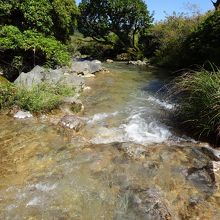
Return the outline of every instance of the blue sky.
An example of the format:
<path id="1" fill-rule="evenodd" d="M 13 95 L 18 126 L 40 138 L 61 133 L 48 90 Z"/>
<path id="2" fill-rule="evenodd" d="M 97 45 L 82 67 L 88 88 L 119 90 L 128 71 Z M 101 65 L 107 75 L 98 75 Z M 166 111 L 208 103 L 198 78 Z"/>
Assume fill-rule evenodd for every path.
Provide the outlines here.
<path id="1" fill-rule="evenodd" d="M 171 15 L 173 11 L 178 12 L 186 12 L 190 13 L 189 6 L 190 5 L 196 5 L 196 9 L 197 7 L 201 12 L 205 12 L 211 9 L 213 9 L 213 6 L 210 0 L 145 0 L 145 1 L 147 4 L 149 11 L 154 11 L 154 17 L 156 21 L 160 20 L 165 18 L 166 14 Z M 77 3 L 81 2 L 79 1 L 81 0 L 76 0 Z"/>
<path id="2" fill-rule="evenodd" d="M 148 8 L 151 12 L 154 11 L 154 16 L 155 20 L 160 20 L 165 18 L 166 14 L 171 15 L 173 11 L 178 12 L 192 13 L 192 10 L 188 9 L 191 8 L 195 8 L 193 9 L 198 10 L 201 12 L 205 12 L 209 10 L 214 8 L 210 0 L 165 0 L 145 0 L 145 1 L 147 4 Z"/>

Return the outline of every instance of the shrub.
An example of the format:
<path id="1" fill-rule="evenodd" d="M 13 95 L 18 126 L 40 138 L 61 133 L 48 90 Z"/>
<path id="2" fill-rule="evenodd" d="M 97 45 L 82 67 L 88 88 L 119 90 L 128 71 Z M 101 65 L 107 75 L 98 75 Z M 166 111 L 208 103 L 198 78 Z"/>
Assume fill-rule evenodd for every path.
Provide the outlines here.
<path id="1" fill-rule="evenodd" d="M 19 107 L 22 109 L 27 110 L 33 112 L 47 112 L 58 107 L 62 102 L 64 97 L 74 95 L 74 88 L 67 86 L 56 84 L 58 85 L 51 85 L 43 83 L 35 86 L 30 89 L 15 86 L 15 85 L 10 83 L 8 84 L 0 84 L 0 109 L 9 108 L 13 106 L 14 105 Z"/>
<path id="2" fill-rule="evenodd" d="M 24 0 L 20 1 L 14 0 L 0 0 L 0 25 L 12 25 L 17 27 L 20 31 L 29 30 L 33 30 L 40 33 L 44 34 L 48 36 L 55 36 L 55 38 L 64 42 L 69 39 L 70 36 L 73 32 L 76 25 L 76 18 L 78 15 L 78 10 L 74 0 L 38 0 Z"/>
<path id="3" fill-rule="evenodd" d="M 0 109 L 3 109 L 11 107 L 14 103 L 14 98 L 16 93 L 16 89 L 15 88 L 12 84 L 8 83 L 1 82 L 0 85 Z"/>
<path id="4" fill-rule="evenodd" d="M 53 37 L 46 37 L 42 34 L 31 30 L 27 30 L 22 32 L 15 26 L 8 25 L 0 27 L 0 37 L 1 53 L 0 51 L 1 59 L 2 66 L 6 66 L 8 72 L 10 73 L 10 68 L 12 71 L 17 69 L 17 73 L 23 69 L 27 71 L 31 69 L 36 64 L 43 64 L 48 66 L 63 65 L 67 65 L 70 59 L 69 54 L 65 45 L 64 45 L 58 41 Z M 9 61 L 10 65 L 7 65 Z"/>
<path id="5" fill-rule="evenodd" d="M 184 124 L 188 126 L 194 130 L 196 135 L 204 136 L 208 136 L 213 135 L 219 136 L 220 132 L 220 70 L 209 72 L 203 69 L 200 71 L 187 73 L 183 75 L 176 78 L 172 87 L 170 91 L 171 97 L 176 99 L 177 104 L 175 114 L 179 117 Z"/>
<path id="6" fill-rule="evenodd" d="M 46 65 L 52 67 L 56 65 L 67 65 L 70 58 L 66 48 L 62 43 L 66 43 L 70 39 L 70 35 L 74 33 L 74 29 L 76 26 L 76 19 L 79 13 L 74 0 L 28 0 L 16 1 L 18 0 L 0 0 L 0 64 L 7 77 L 12 81 L 19 75 L 20 71 L 28 71 L 36 65 Z"/>
<path id="7" fill-rule="evenodd" d="M 194 63 L 202 65 L 202 64 L 211 62 L 217 64 L 215 65 L 220 65 L 220 37 L 219 39 L 220 33 L 220 11 L 216 11 L 215 13 L 211 13 L 198 27 L 187 39 L 185 43 L 185 48 L 186 48 L 184 52 L 186 55 L 186 59 L 189 64 Z"/>
<path id="8" fill-rule="evenodd" d="M 153 61 L 162 66 L 183 67 L 186 63 L 186 58 L 188 59 L 186 51 L 186 41 L 196 29 L 199 25 L 204 19 L 207 15 L 206 14 L 202 16 L 200 15 L 190 17 L 183 14 L 175 14 L 175 12 L 172 16 L 168 16 L 165 20 L 157 23 L 151 28 L 149 36 L 148 36 L 151 41 L 150 47 L 154 47 L 154 57 Z"/>

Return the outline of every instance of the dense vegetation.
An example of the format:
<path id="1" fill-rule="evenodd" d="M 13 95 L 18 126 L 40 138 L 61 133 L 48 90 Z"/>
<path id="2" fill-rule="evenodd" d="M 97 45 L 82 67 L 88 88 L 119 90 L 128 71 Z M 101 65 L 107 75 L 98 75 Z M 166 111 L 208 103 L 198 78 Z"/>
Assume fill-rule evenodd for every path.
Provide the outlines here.
<path id="1" fill-rule="evenodd" d="M 3 68 L 9 77 L 14 78 L 22 70 L 28 70 L 36 64 L 40 64 L 42 65 L 46 64 L 51 66 L 68 64 L 70 58 L 65 46 L 63 45 L 69 38 L 73 32 L 76 25 L 76 18 L 78 14 L 78 11 L 74 0 L 51 0 L 53 1 L 45 0 L 25 0 L 21 1 L 13 0 L 0 0 L 0 52 L 1 68 Z"/>
<path id="2" fill-rule="evenodd" d="M 170 90 L 171 97 L 175 97 L 176 104 L 178 104 L 175 110 L 175 117 L 178 117 L 182 122 L 185 128 L 186 126 L 199 137 L 208 137 L 213 136 L 218 137 L 220 133 L 220 70 L 214 71 L 211 72 L 203 69 L 195 72 L 190 72 L 178 77 L 174 80 L 173 85 Z"/>
<path id="3" fill-rule="evenodd" d="M 190 67 L 194 65 L 202 65 L 210 62 L 214 63 L 219 66 L 220 62 L 219 53 L 220 40 L 218 36 L 220 36 L 220 11 L 210 12 L 204 15 L 200 15 L 189 17 L 182 15 L 175 15 L 167 17 L 164 21 L 157 23 L 151 30 L 150 34 L 153 44 L 155 48 L 152 61 L 162 66 L 176 67 L 174 68 Z"/>
<path id="4" fill-rule="evenodd" d="M 20 87 L 8 82 L 0 82 L 0 110 L 5 109 L 9 109 L 14 107 L 30 111 L 31 112 L 47 112 L 57 107 L 63 102 L 63 98 L 67 96 L 74 96 L 74 89 L 69 86 L 52 85 L 43 83 L 35 86 L 31 89 Z"/>
<path id="5" fill-rule="evenodd" d="M 143 0 L 82 0 L 79 6 L 79 8 L 81 15 L 79 19 L 79 31 L 84 34 L 85 37 L 92 37 L 96 41 L 106 45 L 112 45 L 114 51 L 118 53 L 127 52 L 129 48 L 133 49 L 135 51 L 139 51 L 138 43 L 139 39 L 145 32 L 150 26 L 152 22 L 152 17 L 147 9 L 147 5 L 145 4 Z"/>
<path id="6" fill-rule="evenodd" d="M 152 61 L 153 62 L 161 66 L 177 67 L 181 67 L 184 65 L 183 61 L 187 55 L 184 54 L 184 50 L 186 54 L 186 41 L 190 36 L 196 29 L 206 15 L 203 16 L 199 15 L 191 16 L 187 16 L 183 14 L 173 14 L 173 15 L 166 17 L 166 19 L 157 23 L 151 28 L 149 32 L 149 36 L 151 40 L 151 44 L 153 48 Z"/>
<path id="7" fill-rule="evenodd" d="M 195 63 L 201 65 L 202 65 L 206 62 L 210 62 L 215 64 L 216 65 L 220 65 L 220 37 L 219 39 L 220 33 L 220 11 L 216 11 L 216 12 L 207 17 L 207 19 L 199 25 L 197 29 L 189 36 L 185 43 L 186 50 L 188 57 L 191 56 L 191 57 L 190 61 L 188 58 L 187 63 Z"/>

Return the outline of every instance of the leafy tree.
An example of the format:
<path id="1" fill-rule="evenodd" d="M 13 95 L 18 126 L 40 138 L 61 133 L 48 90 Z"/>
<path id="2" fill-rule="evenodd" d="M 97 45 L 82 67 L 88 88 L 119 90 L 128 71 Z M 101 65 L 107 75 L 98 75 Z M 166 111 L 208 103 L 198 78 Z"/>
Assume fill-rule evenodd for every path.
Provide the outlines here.
<path id="1" fill-rule="evenodd" d="M 7 67 L 6 76 L 11 79 L 16 78 L 17 73 L 23 70 L 28 70 L 33 67 L 37 64 L 51 66 L 68 64 L 69 60 L 69 55 L 66 46 L 64 45 L 53 37 L 46 37 L 41 33 L 37 32 L 33 30 L 28 30 L 21 32 L 16 26 L 8 25 L 4 26 L 0 29 L 0 41 L 1 49 L 0 58 L 2 65 Z M 15 71 L 15 76 L 12 75 Z"/>
<path id="2" fill-rule="evenodd" d="M 183 52 L 187 54 L 188 60 L 187 58 L 188 63 L 194 63 L 202 65 L 206 62 L 210 62 L 216 64 L 216 65 L 220 65 L 220 37 L 219 39 L 220 33 L 220 11 L 215 11 L 215 12 L 208 16 L 206 20 L 200 24 L 196 30 L 188 37 L 185 43 L 186 47 L 185 51 Z"/>
<path id="3" fill-rule="evenodd" d="M 62 41 L 66 41 L 73 32 L 76 25 L 76 18 L 78 14 L 78 10 L 74 0 L 20 0 L 0 0 L 0 25 L 4 25 L 6 24 L 15 26 L 22 30 L 32 29 L 42 33 L 46 35 L 54 35 L 57 39 Z"/>
<path id="4" fill-rule="evenodd" d="M 150 33 L 152 37 L 152 43 L 155 48 L 154 56 L 155 54 L 154 61 L 158 64 L 164 66 L 180 66 L 182 62 L 182 52 L 186 38 L 190 35 L 198 24 L 196 19 L 189 17 L 187 17 L 183 14 L 175 14 L 169 16 L 163 21 L 157 23 L 151 28 Z"/>
<path id="5" fill-rule="evenodd" d="M 220 0 L 218 0 L 215 2 L 214 2 L 211 0 L 214 6 L 216 11 L 219 11 L 220 9 Z"/>
<path id="6" fill-rule="evenodd" d="M 75 3 L 75 0 L 52 0 L 52 6 L 53 8 L 52 13 L 53 27 L 53 31 L 54 35 L 57 39 L 64 40 L 69 39 L 70 35 L 73 34 L 74 30 L 74 26 L 75 28 L 77 24 L 77 17 L 79 14 L 78 9 Z"/>
<path id="7" fill-rule="evenodd" d="M 173 13 L 173 15 L 166 17 L 166 19 L 155 24 L 153 26 L 149 31 L 148 35 L 148 39 L 150 39 L 150 45 L 154 52 L 154 56 L 152 60 L 158 64 L 162 66 L 166 66 L 178 68 L 187 66 L 193 64 L 193 62 L 188 62 L 188 59 L 193 60 L 193 57 L 189 56 L 189 54 L 185 51 L 189 49 L 188 48 L 187 42 L 190 36 L 196 31 L 198 26 L 211 14 L 207 13 L 203 15 L 196 14 L 192 16 L 189 16 L 185 14 L 179 14 Z"/>
<path id="8" fill-rule="evenodd" d="M 103 41 L 106 43 L 113 44 L 119 46 L 124 49 L 131 47 L 135 48 L 137 45 L 137 41 L 136 37 L 145 29 L 149 27 L 152 21 L 152 16 L 150 15 L 146 5 L 143 0 L 82 0 L 79 7 L 81 14 L 79 21 L 79 31 L 85 35 L 93 38 L 98 41 Z"/>
<path id="9" fill-rule="evenodd" d="M 36 64 L 46 64 L 50 66 L 61 65 L 67 64 L 70 57 L 65 46 L 61 43 L 65 43 L 73 32 L 76 25 L 76 18 L 78 15 L 78 10 L 74 0 L 0 0 L 0 62 L 1 66 L 9 75 L 13 73 L 18 74 L 20 70 L 25 70 L 27 71 Z M 12 76 L 8 78 L 15 78 Z"/>

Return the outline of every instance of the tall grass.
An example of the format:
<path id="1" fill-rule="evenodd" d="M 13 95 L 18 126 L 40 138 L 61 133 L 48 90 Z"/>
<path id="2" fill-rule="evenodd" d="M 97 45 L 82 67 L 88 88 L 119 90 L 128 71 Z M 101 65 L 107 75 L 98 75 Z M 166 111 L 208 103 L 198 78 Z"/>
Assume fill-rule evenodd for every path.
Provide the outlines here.
<path id="1" fill-rule="evenodd" d="M 177 104 L 175 113 L 181 120 L 184 124 L 189 126 L 194 131 L 196 135 L 209 137 L 207 136 L 214 135 L 217 137 L 220 135 L 220 70 L 214 70 L 211 72 L 203 69 L 195 72 L 190 72 L 176 78 L 173 83 L 170 90 L 171 97 L 174 98 Z"/>
<path id="2" fill-rule="evenodd" d="M 16 86 L 13 84 L 0 84 L 0 109 L 10 108 L 14 106 L 18 106 L 19 108 L 33 112 L 47 112 L 58 107 L 63 101 L 63 98 L 67 96 L 73 96 L 75 92 L 74 88 L 67 86 L 56 84 L 58 85 L 52 85 L 43 83 L 41 84 L 33 86 L 31 89 Z"/>

